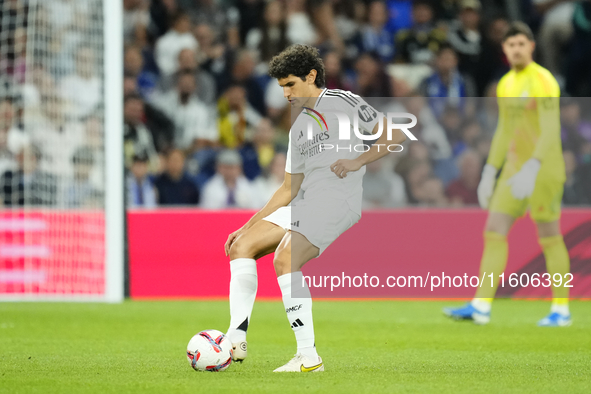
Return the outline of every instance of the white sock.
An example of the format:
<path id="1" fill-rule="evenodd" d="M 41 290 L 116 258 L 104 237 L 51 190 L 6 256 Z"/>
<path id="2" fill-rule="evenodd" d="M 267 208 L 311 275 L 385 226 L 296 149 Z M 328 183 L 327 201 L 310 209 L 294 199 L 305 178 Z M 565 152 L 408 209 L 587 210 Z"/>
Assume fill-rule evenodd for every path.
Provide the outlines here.
<path id="1" fill-rule="evenodd" d="M 239 258 L 230 261 L 231 278 L 230 285 L 229 299 L 231 320 L 227 335 L 233 343 L 241 342 L 246 340 L 246 334 L 250 320 L 253 307 L 256 296 L 258 280 L 257 279 L 257 269 L 255 259 Z"/>
<path id="2" fill-rule="evenodd" d="M 492 304 L 490 300 L 489 299 L 479 298 L 475 298 L 471 301 L 471 305 L 480 312 L 483 313 L 490 313 Z"/>
<path id="3" fill-rule="evenodd" d="M 553 302 L 551 306 L 551 313 L 555 313 L 556 312 L 563 316 L 567 316 L 570 314 L 569 309 L 569 305 L 567 304 L 558 304 L 554 302 Z"/>
<path id="4" fill-rule="evenodd" d="M 278 283 L 281 289 L 284 306 L 287 314 L 288 320 L 295 334 L 297 345 L 297 352 L 313 360 L 319 358 L 315 346 L 315 342 L 312 313 L 312 301 L 309 289 L 306 282 L 302 287 L 303 276 L 302 272 L 298 271 L 290 274 L 286 274 L 278 277 Z M 293 289 L 295 294 L 291 294 Z M 294 296 L 299 297 L 303 298 L 294 298 Z"/>

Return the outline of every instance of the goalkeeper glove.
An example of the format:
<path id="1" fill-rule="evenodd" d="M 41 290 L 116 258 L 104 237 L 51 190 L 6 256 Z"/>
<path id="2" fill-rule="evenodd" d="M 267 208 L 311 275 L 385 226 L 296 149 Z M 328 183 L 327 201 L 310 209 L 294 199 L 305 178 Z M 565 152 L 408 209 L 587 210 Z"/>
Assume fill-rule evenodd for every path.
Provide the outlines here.
<path id="1" fill-rule="evenodd" d="M 525 162 L 519 171 L 514 176 L 507 180 L 507 184 L 511 187 L 511 192 L 514 197 L 519 200 L 530 197 L 533 192 L 538 172 L 542 163 L 537 159 L 533 158 Z"/>
<path id="2" fill-rule="evenodd" d="M 481 179 L 477 189 L 478 200 L 480 205 L 483 209 L 487 209 L 493 192 L 496 181 L 496 175 L 498 170 L 493 166 L 489 164 L 486 164 L 483 169 Z"/>

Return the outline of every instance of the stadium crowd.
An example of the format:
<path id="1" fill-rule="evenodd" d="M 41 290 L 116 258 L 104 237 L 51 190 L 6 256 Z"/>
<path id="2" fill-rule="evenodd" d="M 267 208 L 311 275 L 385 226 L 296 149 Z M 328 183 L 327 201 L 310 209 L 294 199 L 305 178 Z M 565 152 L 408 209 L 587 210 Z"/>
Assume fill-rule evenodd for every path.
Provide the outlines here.
<path id="1" fill-rule="evenodd" d="M 124 11 L 124 145 L 128 207 L 190 205 L 213 209 L 261 207 L 283 180 L 291 114 L 281 88 L 267 76 L 267 64 L 273 56 L 294 42 L 318 46 L 325 63 L 327 88 L 351 90 L 371 102 L 372 97 L 388 98 L 388 103 L 418 116 L 419 123 L 413 130 L 419 141 L 406 144 L 404 151 L 368 165 L 363 185 L 365 208 L 394 208 L 412 206 L 460 207 L 477 205 L 476 189 L 497 122 L 496 83 L 508 69 L 500 43 L 510 19 L 524 19 L 535 31 L 538 44 L 537 61 L 552 71 L 562 86 L 562 138 L 567 177 L 563 202 L 567 205 L 591 205 L 591 45 L 591 1 L 557 0 L 441 0 L 122 0 Z M 4 37 L 0 69 L 19 85 L 20 96 L 0 101 L 0 168 L 4 206 L 22 204 L 14 189 L 40 190 L 41 201 L 27 201 L 33 204 L 52 204 L 58 199 L 70 206 L 91 206 L 102 193 L 102 109 L 101 69 L 93 65 L 103 46 L 89 45 L 98 23 L 90 23 L 94 1 L 54 0 L 42 6 L 43 27 L 54 42 L 46 44 L 48 64 L 27 63 L 26 38 L 26 24 L 11 23 L 17 9 L 27 8 L 27 0 L 9 0 L 0 5 L 0 34 Z M 18 121 L 21 106 L 36 107 L 31 121 Z M 36 163 L 24 172 L 24 163 Z M 44 130 L 36 130 L 35 124 L 44 124 Z M 26 144 L 36 148 L 22 151 Z"/>

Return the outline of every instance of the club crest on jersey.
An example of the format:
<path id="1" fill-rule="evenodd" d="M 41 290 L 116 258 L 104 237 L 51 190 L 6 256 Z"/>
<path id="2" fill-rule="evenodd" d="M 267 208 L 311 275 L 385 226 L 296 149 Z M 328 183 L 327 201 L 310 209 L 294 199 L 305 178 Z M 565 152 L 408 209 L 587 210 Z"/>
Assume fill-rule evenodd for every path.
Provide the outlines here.
<path id="1" fill-rule="evenodd" d="M 323 115 L 317 111 L 311 108 L 307 107 L 302 108 L 311 112 L 303 112 L 307 115 L 311 117 L 317 122 L 319 126 L 321 131 L 328 131 L 328 126 L 326 121 Z M 323 126 L 324 124 L 324 128 L 323 130 Z"/>

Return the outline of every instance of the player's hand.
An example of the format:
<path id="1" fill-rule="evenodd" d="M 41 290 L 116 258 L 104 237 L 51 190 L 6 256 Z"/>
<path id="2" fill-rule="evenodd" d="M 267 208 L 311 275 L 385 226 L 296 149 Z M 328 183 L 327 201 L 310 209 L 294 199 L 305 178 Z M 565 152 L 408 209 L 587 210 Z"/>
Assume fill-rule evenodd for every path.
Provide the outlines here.
<path id="1" fill-rule="evenodd" d="M 227 240 L 224 246 L 225 248 L 225 255 L 228 256 L 230 252 L 231 247 L 233 243 L 246 229 L 244 226 L 230 234 L 229 235 Z"/>
<path id="2" fill-rule="evenodd" d="M 483 209 L 487 209 L 495 187 L 497 170 L 495 167 L 489 164 L 486 164 L 483 169 L 481 179 L 477 189 L 477 193 L 478 199 L 480 205 Z"/>
<path id="3" fill-rule="evenodd" d="M 335 173 L 339 178 L 345 178 L 348 172 L 352 172 L 357 171 L 363 166 L 359 161 L 355 160 L 343 159 L 338 160 L 330 166 L 331 171 Z"/>
<path id="4" fill-rule="evenodd" d="M 519 200 L 530 197 L 534 189 L 536 180 L 541 164 L 538 159 L 532 158 L 525 162 L 519 171 L 514 176 L 507 180 L 507 184 L 511 187 L 511 192 L 514 197 Z"/>

